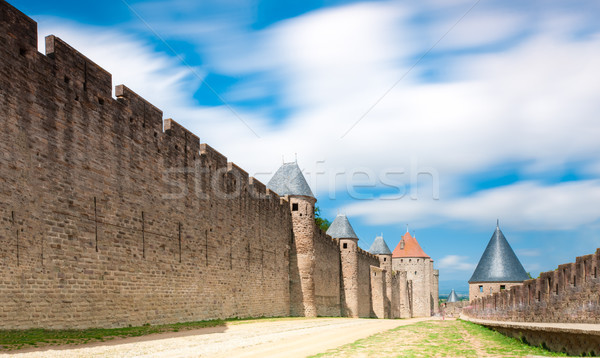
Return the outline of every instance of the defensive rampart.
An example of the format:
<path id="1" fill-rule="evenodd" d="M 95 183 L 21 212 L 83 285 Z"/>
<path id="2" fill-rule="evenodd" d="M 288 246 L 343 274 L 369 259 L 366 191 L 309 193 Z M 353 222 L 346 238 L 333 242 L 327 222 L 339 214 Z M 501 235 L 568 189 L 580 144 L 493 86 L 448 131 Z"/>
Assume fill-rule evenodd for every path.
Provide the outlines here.
<path id="1" fill-rule="evenodd" d="M 46 37 L 46 56 L 37 51 L 37 24 L 4 1 L 0 1 L 0 235 L 0 328 L 21 328 L 112 327 L 244 316 L 283 316 L 289 314 L 289 253 L 291 226 L 289 205 L 223 156 L 173 120 L 163 120 L 161 111 L 126 87 L 118 85 L 113 99 L 109 73 L 56 37 Z"/>
<path id="2" fill-rule="evenodd" d="M 588 354 L 594 356 L 600 352 L 600 330 L 598 326 L 600 319 L 600 277 L 598 277 L 598 265 L 600 261 L 600 249 L 597 249 L 595 254 L 577 257 L 576 262 L 560 265 L 556 270 L 541 273 L 539 278 L 526 281 L 522 284 L 489 296 L 477 299 L 471 302 L 470 306 L 463 308 L 464 317 L 510 336 L 521 339 L 531 344 L 544 346 L 552 350 L 566 352 L 573 355 Z"/>

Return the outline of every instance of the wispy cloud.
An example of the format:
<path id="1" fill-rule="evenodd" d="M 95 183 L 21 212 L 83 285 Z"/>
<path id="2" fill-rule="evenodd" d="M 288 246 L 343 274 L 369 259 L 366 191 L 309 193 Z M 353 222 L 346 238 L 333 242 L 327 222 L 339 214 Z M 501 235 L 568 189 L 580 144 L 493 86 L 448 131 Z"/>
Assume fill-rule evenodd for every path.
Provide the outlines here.
<path id="1" fill-rule="evenodd" d="M 566 165 L 594 176 L 600 166 L 600 127 L 597 122 L 600 67 L 600 32 L 588 29 L 586 37 L 572 37 L 582 26 L 567 15 L 545 13 L 538 25 L 528 16 L 505 10 L 494 17 L 493 8 L 483 7 L 462 23 L 458 35 L 440 44 L 440 52 L 414 70 L 409 77 L 398 86 L 342 141 L 338 137 L 406 70 L 431 42 L 421 37 L 423 26 L 428 28 L 427 36 L 432 36 L 471 1 L 453 1 L 451 14 L 445 17 L 440 11 L 431 22 L 414 23 L 420 8 L 394 2 L 360 3 L 317 10 L 256 31 L 249 28 L 247 14 L 241 14 L 241 25 L 228 20 L 214 27 L 205 24 L 195 31 L 193 20 L 153 22 L 159 14 L 141 6 L 140 13 L 168 39 L 183 38 L 194 43 L 205 62 L 196 69 L 201 73 L 216 73 L 244 80 L 221 90 L 224 99 L 251 101 L 274 95 L 274 106 L 291 110 L 276 126 L 261 105 L 239 108 L 240 115 L 263 137 L 257 139 L 223 106 L 203 107 L 193 97 L 201 82 L 171 55 L 159 52 L 145 38 L 118 28 L 109 30 L 53 19 L 40 22 L 40 32 L 57 34 L 113 73 L 116 83 L 125 83 L 199 135 L 252 173 L 273 171 L 280 164 L 282 154 L 291 159 L 297 152 L 304 167 L 325 172 L 314 188 L 318 196 L 331 190 L 330 176 L 339 169 L 342 177 L 356 167 L 367 167 L 378 173 L 394 168 L 411 169 L 411 160 L 416 158 L 421 166 L 435 168 L 441 177 L 440 200 L 358 202 L 345 210 L 375 225 L 409 221 L 416 226 L 430 226 L 455 220 L 470 223 L 490 222 L 499 217 L 521 229 L 563 229 L 594 222 L 600 217 L 597 207 L 600 184 L 593 180 L 556 184 L 543 183 L 546 173 Z M 513 169 L 529 179 L 510 186 L 469 190 L 470 177 L 502 163 L 516 163 Z M 483 50 L 472 50 L 512 39 L 518 33 L 519 40 Z M 193 13 L 197 9 L 178 1 L 177 6 Z M 439 80 L 430 80 L 427 72 L 434 69 Z M 564 24 L 559 30 L 551 23 Z M 447 60 L 439 63 L 442 52 Z"/>
<path id="2" fill-rule="evenodd" d="M 437 261 L 437 267 L 446 271 L 472 271 L 475 269 L 475 265 L 470 262 L 469 258 L 465 256 L 455 255 L 447 255 Z"/>
<path id="3" fill-rule="evenodd" d="M 600 220 L 600 209 L 597 204 L 600 200 L 600 180 L 589 180 L 547 185 L 535 182 L 520 182 L 516 184 L 479 191 L 472 195 L 447 198 L 437 201 L 424 198 L 417 200 L 404 199 L 388 201 L 366 201 L 350 204 L 345 209 L 349 215 L 363 216 L 372 224 L 386 224 L 393 223 L 400 217 L 416 226 L 429 226 L 452 222 L 458 222 L 477 226 L 488 225 L 500 217 L 505 225 L 513 229 L 528 230 L 562 230 L 573 229 L 579 226 L 593 223 Z"/>

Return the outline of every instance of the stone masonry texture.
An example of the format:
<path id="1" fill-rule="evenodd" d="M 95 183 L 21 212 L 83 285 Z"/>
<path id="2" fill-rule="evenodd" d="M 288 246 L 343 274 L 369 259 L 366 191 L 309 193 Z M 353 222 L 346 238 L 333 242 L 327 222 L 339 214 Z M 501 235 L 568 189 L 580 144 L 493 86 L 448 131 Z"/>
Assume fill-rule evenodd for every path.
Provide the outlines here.
<path id="1" fill-rule="evenodd" d="M 430 259 L 408 265 L 390 262 L 392 256 L 378 257 L 359 248 L 355 240 L 335 240 L 321 231 L 314 222 L 315 197 L 297 195 L 279 196 L 172 119 L 163 119 L 162 111 L 123 85 L 116 86 L 113 97 L 111 74 L 55 36 L 45 37 L 45 55 L 37 51 L 37 24 L 5 1 L 0 0 L 0 217 L 0 329 L 118 327 L 236 317 L 283 316 L 310 316 L 397 317 L 430 316 L 437 301 L 437 276 Z"/>
<path id="2" fill-rule="evenodd" d="M 111 75 L 56 37 L 46 37 L 46 56 L 37 51 L 36 23 L 3 1 L 0 5 L 0 137 L 0 231 L 0 328 L 22 328 L 39 327 L 58 328 L 95 326 L 112 327 L 231 317 L 289 315 L 289 249 L 291 230 L 289 206 L 217 152 L 172 120 L 162 121 L 162 112 L 124 86 L 117 87 L 115 100 L 112 96 Z"/>
<path id="3" fill-rule="evenodd" d="M 529 280 L 501 291 L 471 301 L 470 305 L 462 310 L 470 317 L 489 320 L 521 322 L 574 323 L 600 323 L 600 280 L 598 267 L 600 262 L 600 248 L 594 254 L 577 257 L 576 262 L 559 265 L 557 269 L 553 271 L 541 273 L 539 278 Z"/>

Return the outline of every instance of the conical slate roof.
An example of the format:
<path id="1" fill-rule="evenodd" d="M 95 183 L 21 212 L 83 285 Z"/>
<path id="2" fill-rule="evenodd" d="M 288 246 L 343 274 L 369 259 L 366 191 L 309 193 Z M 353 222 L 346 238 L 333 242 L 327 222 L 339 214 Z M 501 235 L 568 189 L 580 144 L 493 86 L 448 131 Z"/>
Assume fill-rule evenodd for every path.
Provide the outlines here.
<path id="1" fill-rule="evenodd" d="M 448 297 L 447 301 L 448 303 L 453 302 L 458 302 L 460 300 L 454 289 L 453 288 L 449 296 Z"/>
<path id="2" fill-rule="evenodd" d="M 329 235 L 333 238 L 358 239 L 358 238 L 346 216 L 342 214 L 338 214 L 326 232 Z"/>
<path id="3" fill-rule="evenodd" d="M 392 253 L 384 240 L 382 236 L 377 236 L 375 239 L 368 252 L 375 255 L 391 255 Z"/>
<path id="4" fill-rule="evenodd" d="M 423 258 L 430 258 L 423 250 L 420 246 L 416 239 L 412 237 L 408 230 L 399 243 L 396 247 L 393 252 L 393 258 L 402 258 L 407 257 L 414 258 L 412 257 Z"/>
<path id="5" fill-rule="evenodd" d="M 521 282 L 530 278 L 498 226 L 495 231 L 490 240 L 469 282 Z"/>
<path id="6" fill-rule="evenodd" d="M 268 188 L 281 196 L 290 195 L 300 195 L 314 197 L 314 196 L 302 172 L 296 162 L 284 163 L 273 176 L 267 185 Z"/>

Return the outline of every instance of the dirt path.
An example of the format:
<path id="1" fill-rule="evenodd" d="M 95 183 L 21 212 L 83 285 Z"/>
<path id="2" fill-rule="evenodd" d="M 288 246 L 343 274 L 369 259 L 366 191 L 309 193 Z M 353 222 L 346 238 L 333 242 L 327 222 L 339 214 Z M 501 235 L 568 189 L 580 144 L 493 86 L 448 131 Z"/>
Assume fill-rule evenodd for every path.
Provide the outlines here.
<path id="1" fill-rule="evenodd" d="M 335 318 L 321 318 L 319 319 L 293 320 L 282 320 L 270 322 L 256 322 L 240 324 L 230 324 L 225 328 L 208 328 L 189 332 L 125 339 L 120 341 L 87 345 L 69 349 L 61 348 L 52 348 L 24 353 L 11 354 L 18 358 L 41 357 L 167 357 L 304 357 L 346 344 L 379 332 L 429 319 L 425 318 L 402 320 L 357 319 Z"/>

